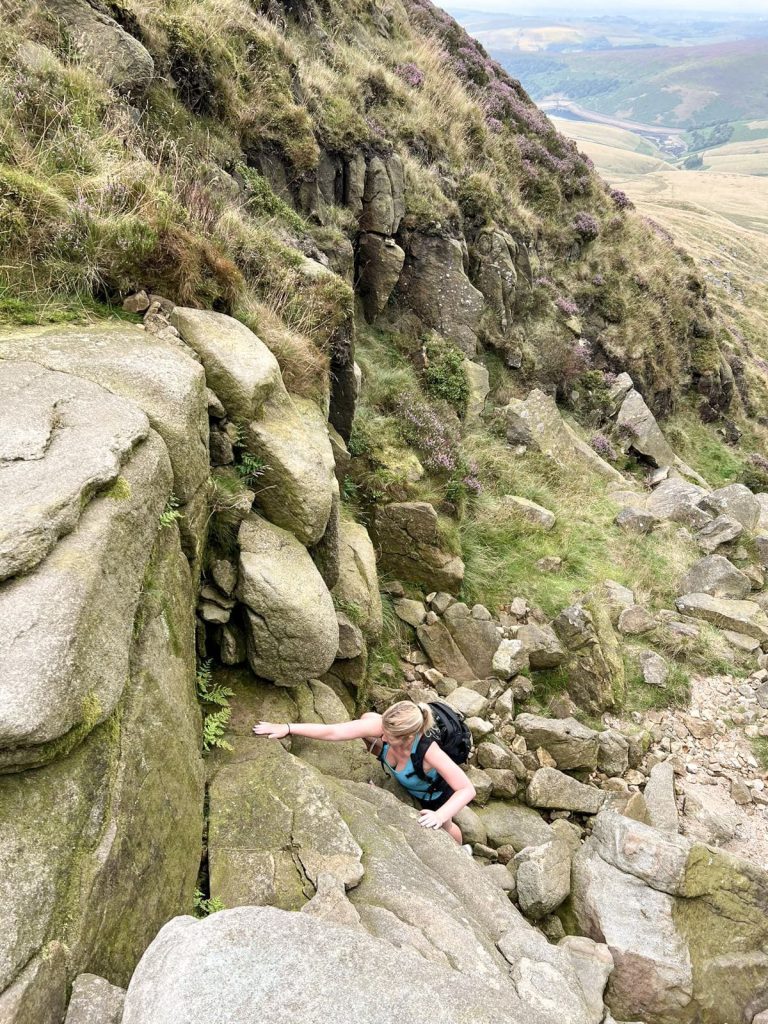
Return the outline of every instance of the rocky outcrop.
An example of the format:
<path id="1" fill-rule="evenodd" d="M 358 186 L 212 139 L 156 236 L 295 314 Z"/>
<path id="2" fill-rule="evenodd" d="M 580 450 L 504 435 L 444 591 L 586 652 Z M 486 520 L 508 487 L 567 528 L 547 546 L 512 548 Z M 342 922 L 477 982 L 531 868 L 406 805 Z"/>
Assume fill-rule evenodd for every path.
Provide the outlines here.
<path id="1" fill-rule="evenodd" d="M 365 527 L 348 519 L 342 518 L 339 525 L 339 578 L 332 593 L 342 607 L 353 607 L 358 625 L 369 638 L 374 639 L 380 635 L 382 628 L 382 605 L 378 585 L 375 551 Z"/>
<path id="2" fill-rule="evenodd" d="M 680 594 L 704 593 L 716 598 L 735 599 L 745 599 L 752 589 L 750 579 L 726 558 L 718 555 L 711 555 L 701 559 L 693 565 L 680 584 L 679 589 Z"/>
<path id="3" fill-rule="evenodd" d="M 91 329 L 54 327 L 7 335 L 0 339 L 0 359 L 31 362 L 96 384 L 108 392 L 128 400 L 146 414 L 150 425 L 163 440 L 173 471 L 173 490 L 181 517 L 178 521 L 185 553 L 195 564 L 199 556 L 207 521 L 207 483 L 209 475 L 208 426 L 205 374 L 200 364 L 186 351 L 171 342 L 133 329 L 107 324 Z"/>
<path id="4" fill-rule="evenodd" d="M 405 253 L 393 239 L 370 233 L 362 233 L 358 241 L 357 257 L 358 269 L 358 292 L 362 301 L 366 319 L 372 322 L 384 308 L 397 282 L 404 263 Z"/>
<path id="5" fill-rule="evenodd" d="M 477 336 L 483 304 L 483 297 L 466 276 L 464 269 L 464 251 L 460 242 L 455 239 L 413 232 L 405 234 L 402 242 L 405 252 L 405 261 L 394 295 L 398 305 L 411 311 L 427 326 L 437 331 L 471 358 L 477 353 Z"/>
<path id="6" fill-rule="evenodd" d="M 631 389 L 623 400 L 616 419 L 618 429 L 625 436 L 627 448 L 647 458 L 656 466 L 669 466 L 675 463 L 675 454 L 664 437 L 651 411 L 638 391 Z"/>
<path id="7" fill-rule="evenodd" d="M 437 513 L 428 502 L 402 502 L 377 507 L 375 520 L 376 538 L 380 552 L 380 568 L 403 580 L 429 585 L 453 594 L 459 590 L 464 574 L 464 565 L 460 557 L 445 549 L 439 535 Z"/>
<path id="8" fill-rule="evenodd" d="M 581 707 L 600 710 L 610 707 L 622 700 L 625 686 L 625 674 L 617 637 L 613 629 L 607 609 L 598 601 L 592 601 L 589 606 L 574 605 L 564 609 L 553 621 L 552 626 L 567 654 L 566 661 L 570 675 L 570 688 L 574 698 Z"/>
<path id="9" fill-rule="evenodd" d="M 121 1024 L 124 1005 L 125 991 L 111 984 L 104 979 L 92 974 L 81 974 L 75 980 L 64 1024 Z"/>
<path id="10" fill-rule="evenodd" d="M 559 462 L 579 466 L 611 481 L 626 486 L 626 479 L 581 439 L 563 419 L 552 396 L 547 395 L 535 388 L 525 400 L 511 399 L 505 411 L 507 440 L 510 444 L 531 447 L 551 456 Z"/>
<path id="11" fill-rule="evenodd" d="M 231 419 L 240 425 L 243 436 L 242 443 L 260 462 L 255 502 L 270 521 L 290 531 L 306 546 L 314 545 L 322 538 L 332 513 L 334 498 L 338 493 L 333 455 L 325 419 L 313 403 L 290 398 L 284 386 L 276 359 L 259 338 L 240 322 L 221 314 L 176 307 L 172 319 L 182 337 L 199 354 L 208 378 Z"/>
<path id="12" fill-rule="evenodd" d="M 146 48 L 133 36 L 124 31 L 113 19 L 96 10 L 84 0 L 45 0 L 43 5 L 84 64 L 102 76 L 116 91 L 138 97 L 147 90 L 154 76 L 154 62 Z"/>
<path id="13" fill-rule="evenodd" d="M 253 514 L 243 521 L 239 531 L 240 559 L 237 590 L 238 599 L 246 606 L 248 658 L 255 675 L 287 685 L 295 684 L 321 675 L 329 669 L 335 659 L 339 643 L 339 628 L 331 595 L 307 552 L 291 534 Z"/>
<path id="14" fill-rule="evenodd" d="M 726 629 L 755 638 L 763 645 L 768 644 L 768 618 L 757 603 L 752 601 L 720 599 L 706 594 L 691 593 L 678 598 L 676 604 L 678 611 L 690 617 L 702 619 L 722 629 Z"/>
<path id="15" fill-rule="evenodd" d="M 518 247 L 514 239 L 507 233 L 495 228 L 481 230 L 472 247 L 470 259 L 470 276 L 473 283 L 484 296 L 488 308 L 493 316 L 498 330 L 502 337 L 507 335 L 513 323 L 513 308 L 517 289 L 518 275 L 515 263 Z"/>

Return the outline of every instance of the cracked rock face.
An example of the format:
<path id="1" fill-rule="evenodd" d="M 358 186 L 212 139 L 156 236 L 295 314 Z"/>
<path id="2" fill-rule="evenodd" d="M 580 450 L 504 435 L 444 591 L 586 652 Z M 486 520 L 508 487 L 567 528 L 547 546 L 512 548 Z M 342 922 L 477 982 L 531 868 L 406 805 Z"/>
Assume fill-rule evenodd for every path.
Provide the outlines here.
<path id="1" fill-rule="evenodd" d="M 427 584 L 451 593 L 457 593 L 464 576 L 464 565 L 461 558 L 444 549 L 439 538 L 437 513 L 428 502 L 402 502 L 379 507 L 376 511 L 376 532 L 378 544 L 381 551 L 380 568 L 408 581 Z"/>
<path id="2" fill-rule="evenodd" d="M 238 537 L 241 550 L 237 596 L 246 605 L 248 629 L 248 661 L 257 676 L 287 685 L 296 684 L 324 674 L 334 662 L 339 644 L 339 627 L 331 595 L 305 548 L 289 533 L 253 514 L 243 520 Z"/>
<path id="3" fill-rule="evenodd" d="M 94 493 L 116 480 L 122 463 L 129 458 L 132 450 L 150 432 L 147 418 L 135 405 L 91 383 L 66 374 L 49 371 L 29 362 L 1 362 L 0 367 L 0 492 L 4 497 L 0 507 L 0 580 L 29 570 L 42 560 L 60 537 L 72 531 Z"/>

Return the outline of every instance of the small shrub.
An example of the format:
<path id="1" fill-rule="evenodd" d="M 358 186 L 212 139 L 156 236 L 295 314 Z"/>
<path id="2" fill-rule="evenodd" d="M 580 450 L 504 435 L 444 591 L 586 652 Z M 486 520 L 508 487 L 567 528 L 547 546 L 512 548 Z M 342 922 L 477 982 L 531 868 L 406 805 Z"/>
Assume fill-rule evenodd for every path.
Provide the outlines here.
<path id="1" fill-rule="evenodd" d="M 247 452 L 243 452 L 239 460 L 235 465 L 235 471 L 243 482 L 251 489 L 256 482 L 264 473 L 268 468 L 265 464 L 262 459 Z"/>
<path id="2" fill-rule="evenodd" d="M 768 491 L 768 458 L 756 452 L 752 452 L 748 456 L 747 464 L 744 467 L 741 474 L 741 482 L 755 492 L 761 492 Z"/>
<path id="3" fill-rule="evenodd" d="M 206 713 L 203 720 L 203 748 L 206 752 L 215 747 L 222 749 L 231 750 L 231 745 L 223 738 L 231 715 L 230 699 L 234 694 L 231 688 L 214 682 L 212 678 L 211 660 L 204 662 L 199 666 L 196 677 L 196 687 L 198 699 L 204 704 L 215 705 L 219 710 Z"/>
<path id="4" fill-rule="evenodd" d="M 618 458 L 618 453 L 607 437 L 603 434 L 598 433 L 591 438 L 590 445 L 594 451 L 604 459 L 610 462 L 616 462 Z"/>
<path id="5" fill-rule="evenodd" d="M 461 417 L 466 411 L 470 393 L 469 381 L 463 365 L 464 357 L 460 351 L 453 347 L 432 344 L 427 346 L 429 364 L 423 372 L 423 381 L 425 389 L 433 398 L 446 400 Z"/>
<path id="6" fill-rule="evenodd" d="M 414 62 L 408 62 L 398 65 L 395 69 L 395 74 L 408 85 L 415 89 L 420 89 L 424 82 L 424 73 Z"/>
<path id="7" fill-rule="evenodd" d="M 576 214 L 571 225 L 572 228 L 580 238 L 586 242 L 596 239 L 600 233 L 600 228 L 599 223 L 594 216 L 583 211 Z"/>
<path id="8" fill-rule="evenodd" d="M 403 394 L 395 401 L 393 411 L 397 419 L 404 439 L 418 448 L 425 470 L 439 474 L 455 472 L 459 465 L 459 453 L 460 433 L 458 421 L 447 405 L 441 408 L 426 401 L 416 394 Z"/>
<path id="9" fill-rule="evenodd" d="M 579 307 L 571 298 L 560 296 L 555 299 L 555 305 L 560 312 L 569 317 L 574 316 L 579 314 Z"/>
<path id="10" fill-rule="evenodd" d="M 610 197 L 618 210 L 634 209 L 634 205 L 625 192 L 619 189 L 611 188 L 610 191 Z"/>
<path id="11" fill-rule="evenodd" d="M 244 188 L 248 209 L 255 214 L 267 217 L 279 217 L 295 230 L 302 233 L 306 232 L 306 225 L 303 219 L 295 212 L 291 206 L 274 193 L 268 181 L 256 171 L 240 162 L 235 169 L 244 182 Z"/>

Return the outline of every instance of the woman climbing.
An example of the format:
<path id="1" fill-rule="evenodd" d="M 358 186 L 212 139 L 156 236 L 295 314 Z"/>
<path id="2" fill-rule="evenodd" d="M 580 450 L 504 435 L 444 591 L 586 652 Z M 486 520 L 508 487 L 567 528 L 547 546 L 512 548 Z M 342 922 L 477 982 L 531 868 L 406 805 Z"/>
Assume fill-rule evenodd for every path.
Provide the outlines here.
<path id="1" fill-rule="evenodd" d="M 394 704 L 382 714 L 367 712 L 359 719 L 341 724 L 278 724 L 261 721 L 253 729 L 253 733 L 277 740 L 292 735 L 331 741 L 346 741 L 359 738 L 364 740 L 368 749 L 420 805 L 419 823 L 426 828 L 443 828 L 458 844 L 462 844 L 462 834 L 452 818 L 475 797 L 475 788 L 463 770 L 428 734 L 435 729 L 436 724 L 431 705 L 404 700 Z M 447 744 L 462 760 L 466 760 L 471 744 L 468 729 L 454 711 L 443 704 L 436 704 L 440 719 L 439 725 L 445 727 L 447 734 L 455 733 Z"/>

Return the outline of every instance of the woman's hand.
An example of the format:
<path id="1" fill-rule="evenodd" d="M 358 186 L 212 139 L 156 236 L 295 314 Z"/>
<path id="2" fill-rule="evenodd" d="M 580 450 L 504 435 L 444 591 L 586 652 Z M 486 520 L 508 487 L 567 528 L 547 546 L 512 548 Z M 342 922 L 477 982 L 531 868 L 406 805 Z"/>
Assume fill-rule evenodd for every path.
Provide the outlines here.
<path id="1" fill-rule="evenodd" d="M 437 811 L 422 809 L 419 815 L 419 823 L 422 827 L 434 829 L 438 829 L 442 827 L 444 823 L 443 819 Z"/>
<path id="2" fill-rule="evenodd" d="M 289 726 L 286 724 L 278 724 L 261 721 L 253 727 L 253 734 L 266 736 L 270 739 L 282 739 L 289 735 Z"/>

